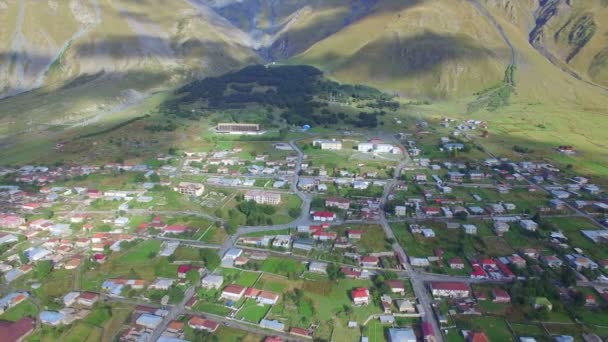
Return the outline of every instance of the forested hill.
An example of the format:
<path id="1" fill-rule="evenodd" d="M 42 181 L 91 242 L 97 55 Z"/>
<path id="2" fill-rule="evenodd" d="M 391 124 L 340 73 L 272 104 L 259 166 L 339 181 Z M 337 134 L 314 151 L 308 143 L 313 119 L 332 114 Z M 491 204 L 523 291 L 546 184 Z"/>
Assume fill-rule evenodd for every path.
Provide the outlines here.
<path id="1" fill-rule="evenodd" d="M 254 65 L 217 77 L 210 77 L 192 82 L 176 90 L 176 98 L 166 103 L 163 109 L 167 114 L 195 118 L 202 115 L 207 111 L 212 111 L 260 106 L 279 109 L 282 117 L 290 124 L 301 125 L 306 123 L 323 124 L 335 124 L 342 122 L 361 127 L 375 127 L 378 123 L 376 117 L 385 114 L 384 109 L 396 110 L 399 105 L 391 100 L 391 96 L 366 86 L 341 84 L 324 78 L 321 70 L 308 66 L 270 66 Z M 372 113 L 360 112 L 352 119 L 348 114 L 330 110 L 330 105 L 337 102 L 344 103 L 365 102 L 365 107 L 374 109 Z M 185 106 L 194 110 L 186 111 L 181 109 Z"/>

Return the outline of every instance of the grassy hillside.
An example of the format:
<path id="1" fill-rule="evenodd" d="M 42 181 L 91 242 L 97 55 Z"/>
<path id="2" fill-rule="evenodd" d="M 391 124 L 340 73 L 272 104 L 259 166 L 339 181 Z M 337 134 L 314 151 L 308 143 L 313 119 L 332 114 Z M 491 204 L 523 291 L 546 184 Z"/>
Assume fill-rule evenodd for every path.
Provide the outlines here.
<path id="1" fill-rule="evenodd" d="M 608 46 L 608 4 L 605 0 L 594 0 L 573 2 L 560 0 L 544 1 L 536 13 L 536 24 L 530 35 L 530 39 L 533 45 L 551 55 L 558 61 L 585 79 L 604 86 L 608 85 L 608 65 L 605 57 Z"/>
<path id="2" fill-rule="evenodd" d="M 444 98 L 467 94 L 491 86 L 501 79 L 510 57 L 506 44 L 489 21 L 480 15 L 475 8 L 463 2 L 412 1 L 384 1 L 378 4 L 373 13 L 352 24 L 333 35 L 317 43 L 294 59 L 298 63 L 305 63 L 318 66 L 338 79 L 353 83 L 369 83 L 383 89 L 397 92 L 408 97 L 428 97 Z"/>

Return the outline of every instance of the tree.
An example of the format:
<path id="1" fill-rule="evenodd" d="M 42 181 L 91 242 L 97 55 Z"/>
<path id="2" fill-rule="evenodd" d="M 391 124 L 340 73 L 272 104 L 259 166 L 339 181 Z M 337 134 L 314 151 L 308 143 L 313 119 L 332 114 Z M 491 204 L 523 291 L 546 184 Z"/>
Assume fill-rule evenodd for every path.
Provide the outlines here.
<path id="1" fill-rule="evenodd" d="M 46 277 L 51 272 L 53 268 L 53 264 L 52 261 L 48 260 L 45 260 L 38 262 L 35 269 L 35 273 L 38 279 L 42 279 Z"/>
<path id="2" fill-rule="evenodd" d="M 197 271 L 199 270 L 191 269 L 186 274 L 186 278 L 191 284 L 196 285 L 200 282 L 200 273 Z"/>
<path id="3" fill-rule="evenodd" d="M 143 173 L 139 172 L 138 174 L 137 172 L 134 178 L 134 181 L 138 183 L 142 183 L 146 181 L 145 175 Z"/>
<path id="4" fill-rule="evenodd" d="M 22 253 L 19 253 L 20 262 L 23 264 L 27 264 L 29 261 L 29 259 L 24 252 L 20 252 Z"/>
<path id="5" fill-rule="evenodd" d="M 327 267 L 327 273 L 330 280 L 334 281 L 338 279 L 344 278 L 344 274 L 340 271 L 340 267 L 333 263 L 330 263 Z"/>
<path id="6" fill-rule="evenodd" d="M 170 300 L 170 302 L 174 303 L 178 303 L 182 301 L 184 299 L 185 295 L 183 291 L 177 287 L 174 286 L 169 289 L 168 293 Z"/>
<path id="7" fill-rule="evenodd" d="M 158 254 L 154 251 L 150 251 L 152 252 L 149 252 L 147 256 L 149 260 L 150 259 L 154 259 L 156 256 Z"/>
<path id="8" fill-rule="evenodd" d="M 560 279 L 564 286 L 569 287 L 575 285 L 576 283 L 577 278 L 576 273 L 573 269 L 565 265 L 563 265 L 561 269 Z"/>
<path id="9" fill-rule="evenodd" d="M 160 178 L 158 174 L 154 173 L 153 174 L 149 176 L 149 180 L 154 183 L 158 183 L 160 182 Z"/>
<path id="10" fill-rule="evenodd" d="M 48 209 L 45 209 L 42 214 L 44 219 L 52 219 L 54 216 L 54 212 L 52 210 Z"/>
<path id="11" fill-rule="evenodd" d="M 300 216 L 301 210 L 298 208 L 290 208 L 288 212 L 289 216 L 294 219 Z"/>

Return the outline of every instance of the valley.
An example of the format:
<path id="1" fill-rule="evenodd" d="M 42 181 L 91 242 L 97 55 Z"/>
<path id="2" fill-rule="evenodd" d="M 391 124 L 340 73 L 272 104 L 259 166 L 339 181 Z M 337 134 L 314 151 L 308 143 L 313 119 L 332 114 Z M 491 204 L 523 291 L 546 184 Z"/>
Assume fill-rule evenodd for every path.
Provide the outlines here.
<path id="1" fill-rule="evenodd" d="M 436 341 L 600 341 L 608 339 L 608 195 L 608 109 L 608 2 L 604 0 L 449 0 L 139 0 L 0 0 L 0 341 L 149 341 L 172 342 L 200 341 L 257 342 L 302 341 L 371 342 Z"/>

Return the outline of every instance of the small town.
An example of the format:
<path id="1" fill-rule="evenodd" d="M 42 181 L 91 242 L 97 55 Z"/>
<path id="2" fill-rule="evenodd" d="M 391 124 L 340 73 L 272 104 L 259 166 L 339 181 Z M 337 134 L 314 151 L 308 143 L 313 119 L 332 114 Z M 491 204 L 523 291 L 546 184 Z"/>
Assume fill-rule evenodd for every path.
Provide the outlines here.
<path id="1" fill-rule="evenodd" d="M 487 128 L 486 122 L 444 118 L 435 122 L 419 121 L 409 131 L 369 136 L 357 132 L 305 133 L 286 141 L 210 141 L 193 150 L 172 151 L 140 164 L 120 162 L 97 165 L 25 165 L 0 169 L 0 262 L 3 283 L 0 302 L 0 335 L 8 341 L 39 340 L 83 341 L 101 339 L 112 341 L 290 341 L 527 341 L 600 341 L 608 328 L 608 200 L 603 189 L 590 179 L 542 161 L 512 160 L 488 154 L 465 138 L 469 133 Z M 217 124 L 215 136 L 264 134 L 259 124 Z M 556 146 L 556 153 L 573 153 L 574 146 Z"/>

